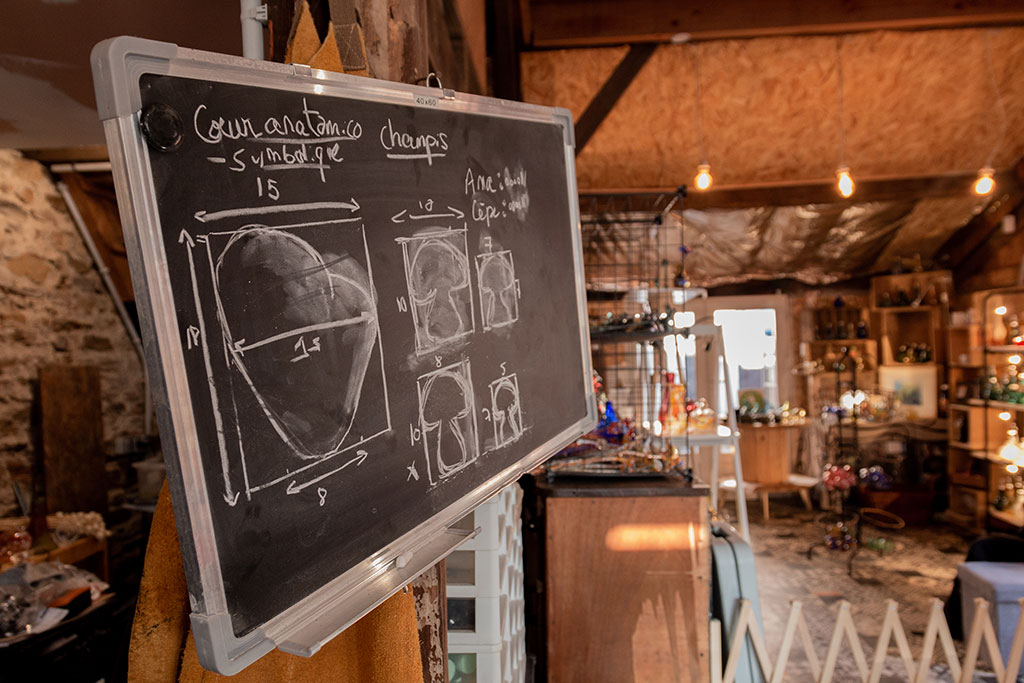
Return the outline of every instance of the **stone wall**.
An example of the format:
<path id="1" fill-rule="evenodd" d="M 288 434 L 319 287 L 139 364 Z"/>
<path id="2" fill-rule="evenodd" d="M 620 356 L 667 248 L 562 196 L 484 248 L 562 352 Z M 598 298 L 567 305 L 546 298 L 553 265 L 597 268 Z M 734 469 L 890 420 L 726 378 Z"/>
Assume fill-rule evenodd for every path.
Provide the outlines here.
<path id="1" fill-rule="evenodd" d="M 105 441 L 110 455 L 115 437 L 143 432 L 144 391 L 141 366 L 113 304 L 51 178 L 43 166 L 10 150 L 0 150 L 0 353 L 0 515 L 15 513 L 16 507 L 11 481 L 17 481 L 25 492 L 30 492 L 33 452 L 30 419 L 33 396 L 32 385 L 41 366 L 54 363 L 93 365 L 100 368 Z M 121 495 L 124 481 L 124 466 L 113 461 L 108 464 L 112 503 Z"/>

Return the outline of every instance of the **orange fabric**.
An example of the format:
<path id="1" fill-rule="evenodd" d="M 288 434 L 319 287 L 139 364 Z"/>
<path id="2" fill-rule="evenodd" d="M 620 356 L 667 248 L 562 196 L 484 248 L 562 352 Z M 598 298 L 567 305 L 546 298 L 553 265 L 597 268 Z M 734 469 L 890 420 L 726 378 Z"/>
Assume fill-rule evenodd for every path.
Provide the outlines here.
<path id="1" fill-rule="evenodd" d="M 411 589 L 396 594 L 324 646 L 315 656 L 306 658 L 273 651 L 233 677 L 224 677 L 204 669 L 199 664 L 188 622 L 188 599 L 168 489 L 165 482 L 154 517 L 133 628 L 129 656 L 129 681 L 141 683 L 161 682 L 206 683 L 229 680 L 233 683 L 280 683 L 286 681 L 311 681 L 317 683 L 421 683 L 423 679 L 415 605 Z"/>

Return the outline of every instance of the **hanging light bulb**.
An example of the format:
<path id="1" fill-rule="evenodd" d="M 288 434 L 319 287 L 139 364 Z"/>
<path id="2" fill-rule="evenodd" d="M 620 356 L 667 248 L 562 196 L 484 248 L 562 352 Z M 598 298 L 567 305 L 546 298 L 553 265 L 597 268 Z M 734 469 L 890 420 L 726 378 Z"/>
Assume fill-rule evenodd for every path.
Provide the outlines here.
<path id="1" fill-rule="evenodd" d="M 853 180 L 848 167 L 844 166 L 836 170 L 837 184 L 837 188 L 840 195 L 845 198 L 851 197 L 855 190 L 855 184 Z"/>
<path id="2" fill-rule="evenodd" d="M 703 163 L 698 166 L 697 173 L 694 178 L 694 185 L 697 190 L 705 191 L 709 189 L 713 183 L 713 177 L 710 171 L 710 165 L 706 163 Z"/>
<path id="3" fill-rule="evenodd" d="M 704 140 L 702 120 L 701 85 L 700 56 L 699 49 L 695 46 L 691 52 L 694 66 L 694 95 L 695 129 L 698 146 L 701 154 L 702 162 L 697 168 L 697 172 L 693 180 L 694 188 L 699 191 L 707 191 L 712 185 L 714 180 L 711 174 Z"/>
<path id="4" fill-rule="evenodd" d="M 973 186 L 973 190 L 976 195 L 983 196 L 991 194 L 995 187 L 995 182 L 993 177 L 994 173 L 994 169 L 990 167 L 985 167 L 980 170 L 977 178 Z"/>
<path id="5" fill-rule="evenodd" d="M 984 167 L 979 170 L 978 176 L 973 185 L 973 192 L 979 196 L 986 196 L 991 194 L 995 188 L 993 161 L 997 153 L 1003 146 L 1007 131 L 1008 122 L 1006 108 L 998 84 L 993 66 L 991 43 L 992 30 L 987 30 L 984 35 L 985 66 L 991 90 L 990 99 L 995 102 L 995 107 L 999 117 L 999 134 L 994 143 Z"/>
<path id="6" fill-rule="evenodd" d="M 837 190 L 844 199 L 852 196 L 855 190 L 855 184 L 850 173 L 849 167 L 845 163 L 846 136 L 844 110 L 844 95 L 842 49 L 842 37 L 838 36 L 836 40 L 837 93 L 838 105 L 839 143 L 839 165 L 836 170 Z"/>

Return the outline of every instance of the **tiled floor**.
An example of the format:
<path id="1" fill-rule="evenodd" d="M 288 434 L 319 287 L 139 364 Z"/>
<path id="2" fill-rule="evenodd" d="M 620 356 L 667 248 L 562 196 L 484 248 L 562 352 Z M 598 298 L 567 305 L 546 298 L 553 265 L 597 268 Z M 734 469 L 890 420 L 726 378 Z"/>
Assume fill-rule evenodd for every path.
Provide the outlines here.
<path id="1" fill-rule="evenodd" d="M 767 646 L 773 660 L 778 651 L 792 599 L 799 599 L 820 659 L 824 655 L 834 626 L 840 600 L 847 599 L 870 666 L 888 600 L 896 600 L 913 655 L 918 659 L 933 597 L 945 601 L 950 592 L 957 565 L 962 561 L 972 537 L 944 525 L 903 529 L 897 532 L 881 532 L 865 527 L 864 538 L 882 535 L 896 542 L 896 552 L 883 556 L 865 549 L 856 556 L 851 577 L 847 568 L 848 553 L 826 550 L 824 543 L 824 525 L 816 522 L 821 513 L 809 513 L 782 497 L 772 499 L 772 519 L 766 522 L 752 510 L 751 526 L 752 542 L 755 553 Z M 785 680 L 797 682 L 814 680 L 799 645 L 794 647 Z M 848 648 L 844 643 L 834 680 L 838 682 L 860 680 Z M 881 681 L 906 681 L 905 671 L 894 645 L 889 652 Z M 930 681 L 951 681 L 941 650 L 937 646 Z M 808 549 L 814 546 L 813 554 L 808 558 Z M 977 676 L 977 682 L 989 679 Z"/>

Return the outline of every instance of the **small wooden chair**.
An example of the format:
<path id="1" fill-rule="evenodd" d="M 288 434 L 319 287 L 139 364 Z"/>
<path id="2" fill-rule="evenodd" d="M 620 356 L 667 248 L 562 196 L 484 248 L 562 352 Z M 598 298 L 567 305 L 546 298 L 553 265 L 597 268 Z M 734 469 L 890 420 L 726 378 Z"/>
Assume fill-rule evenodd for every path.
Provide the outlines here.
<path id="1" fill-rule="evenodd" d="M 740 428 L 740 453 L 745 485 L 745 495 L 760 498 L 764 519 L 770 519 L 769 499 L 771 494 L 797 492 L 808 510 L 813 510 L 809 490 L 819 483 L 816 477 L 793 473 L 792 467 L 802 425 L 763 425 L 743 424 Z"/>

